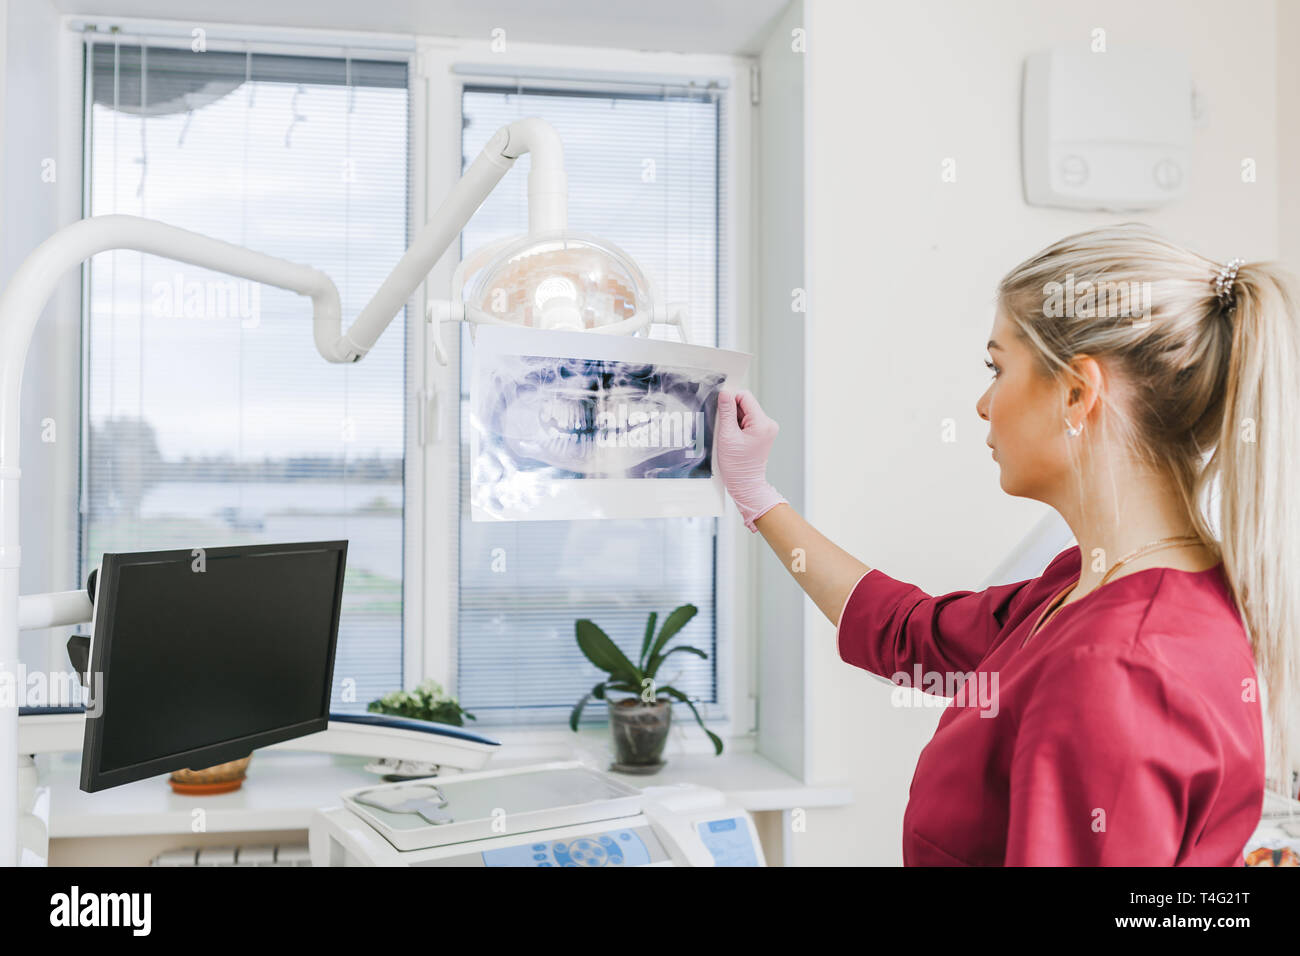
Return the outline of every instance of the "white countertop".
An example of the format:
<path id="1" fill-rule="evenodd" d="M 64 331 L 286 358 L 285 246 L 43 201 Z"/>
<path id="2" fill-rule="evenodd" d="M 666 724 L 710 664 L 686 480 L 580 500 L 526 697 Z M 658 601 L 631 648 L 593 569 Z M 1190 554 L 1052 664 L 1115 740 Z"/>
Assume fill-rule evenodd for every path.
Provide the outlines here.
<path id="1" fill-rule="evenodd" d="M 50 838 L 69 838 L 184 833 L 306 829 L 313 809 L 338 805 L 337 795 L 342 791 L 379 782 L 379 777 L 363 769 L 369 759 L 290 751 L 263 751 L 255 753 L 242 788 L 231 793 L 204 797 L 182 796 L 171 791 L 165 774 L 91 794 L 79 790 L 80 754 L 52 754 L 39 757 L 40 784 L 51 789 Z M 619 775 L 620 779 L 641 787 L 693 783 L 721 789 L 750 811 L 845 805 L 851 802 L 851 792 L 843 786 L 808 786 L 757 753 L 729 751 L 720 756 L 690 753 L 671 755 L 665 768 L 655 775 Z M 523 753 L 512 758 L 509 747 L 491 761 L 486 770 L 554 760 L 591 758 L 591 754 L 575 748 L 563 753 Z"/>

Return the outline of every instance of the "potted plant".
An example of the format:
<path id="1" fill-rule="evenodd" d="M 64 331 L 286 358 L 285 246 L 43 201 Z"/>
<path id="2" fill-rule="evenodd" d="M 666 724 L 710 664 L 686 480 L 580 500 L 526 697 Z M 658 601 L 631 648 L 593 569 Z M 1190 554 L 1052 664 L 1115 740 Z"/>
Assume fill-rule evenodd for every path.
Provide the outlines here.
<path id="1" fill-rule="evenodd" d="M 390 692 L 367 704 L 367 712 L 462 726 L 465 719 L 475 720 L 475 716 L 460 706 L 456 698 L 449 696 L 438 682 L 428 678 L 411 691 L 398 690 Z M 381 758 L 365 766 L 367 770 L 379 774 L 387 781 L 415 779 L 436 775 L 440 766 L 430 762 Z"/>
<path id="2" fill-rule="evenodd" d="M 471 720 L 476 719 L 474 715 L 464 710 L 454 698 L 447 695 L 439 683 L 430 678 L 419 684 L 413 691 L 396 690 L 388 693 L 379 699 L 369 703 L 367 707 L 368 712 L 463 726 L 465 717 Z"/>
<path id="3" fill-rule="evenodd" d="M 657 612 L 650 612 L 638 659 L 634 664 L 599 627 L 587 618 L 575 623 L 576 640 L 582 652 L 593 665 L 608 675 L 579 700 L 571 712 L 570 727 L 576 732 L 583 709 L 591 698 L 607 701 L 616 758 L 612 769 L 631 773 L 655 773 L 663 766 L 662 753 L 670 726 L 672 700 L 685 703 L 713 744 L 715 755 L 723 751 L 723 741 L 706 727 L 693 701 L 674 686 L 657 684 L 656 677 L 665 660 L 674 653 L 683 652 L 707 659 L 708 654 L 687 644 L 667 648 L 669 642 L 699 611 L 694 605 L 685 604 L 670 612 L 656 636 Z"/>

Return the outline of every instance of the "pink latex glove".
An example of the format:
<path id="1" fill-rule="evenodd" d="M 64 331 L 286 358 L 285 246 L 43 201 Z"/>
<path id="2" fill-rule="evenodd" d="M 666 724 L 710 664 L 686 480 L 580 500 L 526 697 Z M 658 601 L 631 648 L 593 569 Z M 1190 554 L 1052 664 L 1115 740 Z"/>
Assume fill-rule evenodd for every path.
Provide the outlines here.
<path id="1" fill-rule="evenodd" d="M 766 480 L 765 471 L 769 453 L 779 430 L 779 425 L 765 414 L 753 394 L 746 389 L 736 393 L 720 392 L 718 399 L 716 452 L 719 468 L 727 491 L 735 502 L 746 525 L 751 532 L 757 531 L 754 522 L 777 504 L 789 502 Z"/>

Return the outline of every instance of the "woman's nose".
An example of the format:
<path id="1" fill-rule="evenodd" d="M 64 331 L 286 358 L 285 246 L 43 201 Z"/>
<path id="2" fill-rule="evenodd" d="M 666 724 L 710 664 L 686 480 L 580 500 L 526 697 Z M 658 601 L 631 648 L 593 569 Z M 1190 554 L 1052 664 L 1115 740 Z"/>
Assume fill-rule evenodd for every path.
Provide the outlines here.
<path id="1" fill-rule="evenodd" d="M 977 402 L 976 410 L 980 418 L 986 421 L 989 421 L 987 412 L 991 387 L 985 391 Z"/>

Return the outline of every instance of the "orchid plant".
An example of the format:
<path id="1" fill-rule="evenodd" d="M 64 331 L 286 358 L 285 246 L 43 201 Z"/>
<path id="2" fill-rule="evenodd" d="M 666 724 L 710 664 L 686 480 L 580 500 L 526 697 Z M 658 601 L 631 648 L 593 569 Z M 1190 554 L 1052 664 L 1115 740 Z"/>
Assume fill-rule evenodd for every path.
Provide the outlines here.
<path id="1" fill-rule="evenodd" d="M 713 743 L 715 755 L 723 751 L 723 743 L 720 737 L 707 729 L 695 704 L 685 693 L 670 685 L 657 684 L 656 677 L 664 662 L 673 654 L 684 653 L 707 659 L 708 655 L 701 649 L 683 644 L 667 648 L 668 643 L 699 611 L 693 604 L 685 604 L 673 610 L 667 617 L 656 635 L 657 612 L 650 612 L 638 658 L 634 664 L 603 630 L 590 620 L 582 618 L 575 623 L 576 639 L 580 650 L 593 665 L 608 675 L 579 700 L 572 710 L 569 722 L 571 729 L 576 732 L 583 709 L 591 699 L 607 700 L 607 691 L 621 692 L 636 696 L 646 706 L 676 700 L 686 704 L 691 710 L 697 722 Z"/>

